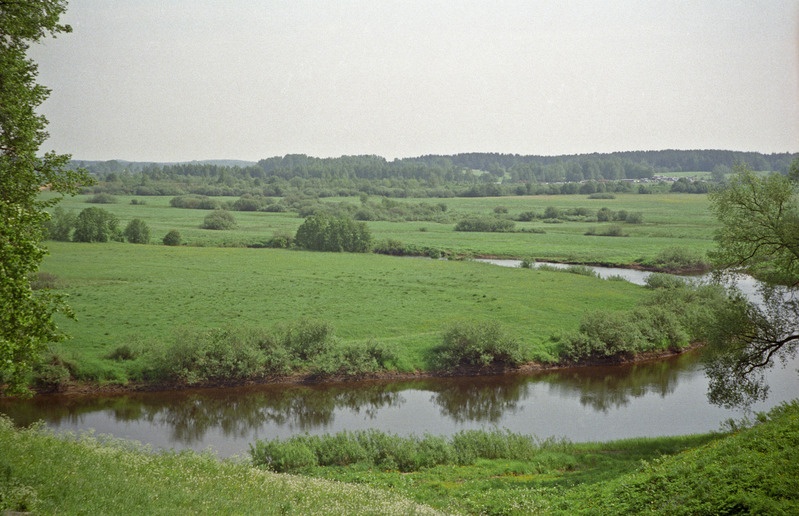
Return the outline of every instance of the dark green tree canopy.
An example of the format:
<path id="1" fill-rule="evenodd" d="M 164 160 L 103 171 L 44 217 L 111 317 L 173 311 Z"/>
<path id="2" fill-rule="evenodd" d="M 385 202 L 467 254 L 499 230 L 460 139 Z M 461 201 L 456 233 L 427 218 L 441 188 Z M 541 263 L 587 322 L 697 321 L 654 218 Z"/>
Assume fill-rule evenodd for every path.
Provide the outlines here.
<path id="1" fill-rule="evenodd" d="M 368 252 L 371 247 L 371 234 L 364 222 L 358 222 L 348 217 L 336 217 L 323 213 L 318 213 L 307 218 L 298 229 L 295 239 L 296 246 L 311 250 L 337 252 Z"/>
<path id="2" fill-rule="evenodd" d="M 34 1 L 0 0 L 0 392 L 21 393 L 26 391 L 27 376 L 47 343 L 65 338 L 53 322 L 53 313 L 66 309 L 59 298 L 45 291 L 32 291 L 29 277 L 37 271 L 46 251 L 42 244 L 48 213 L 44 210 L 58 202 L 58 196 L 43 201 L 39 195 L 42 187 L 64 194 L 75 194 L 79 186 L 92 181 L 83 170 L 66 169 L 70 156 L 51 153 L 39 155 L 39 148 L 47 138 L 46 119 L 35 111 L 48 95 L 50 90 L 36 83 L 37 65 L 26 56 L 29 46 L 46 36 L 71 31 L 68 26 L 59 24 L 59 18 L 66 8 L 65 0 L 40 0 Z"/>

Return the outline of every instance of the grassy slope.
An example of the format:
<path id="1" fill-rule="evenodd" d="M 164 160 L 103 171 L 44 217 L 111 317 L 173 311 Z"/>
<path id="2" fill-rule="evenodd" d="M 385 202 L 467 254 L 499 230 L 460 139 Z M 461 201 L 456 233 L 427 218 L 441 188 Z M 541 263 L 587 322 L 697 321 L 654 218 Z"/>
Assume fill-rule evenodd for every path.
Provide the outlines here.
<path id="1" fill-rule="evenodd" d="M 136 367 L 135 362 L 118 362 L 102 358 L 121 344 L 155 346 L 182 330 L 218 327 L 267 327 L 307 318 L 330 322 L 342 341 L 378 340 L 392 347 L 400 357 L 400 367 L 406 370 L 425 369 L 425 354 L 438 343 L 444 327 L 462 320 L 497 320 L 519 339 L 532 355 L 542 359 L 554 356 L 548 338 L 561 330 L 576 329 L 583 312 L 594 308 L 628 310 L 647 293 L 641 287 L 566 273 L 504 268 L 473 262 L 457 262 L 381 256 L 275 250 L 148 246 L 128 244 L 86 244 L 54 242 L 41 270 L 58 276 L 59 291 L 69 294 L 68 301 L 77 314 L 78 321 L 62 321 L 62 328 L 74 337 L 57 348 L 80 360 L 86 377 L 125 380 L 127 367 Z"/>
<path id="2" fill-rule="evenodd" d="M 353 514 L 434 514 L 432 510 L 388 491 L 321 480 L 274 474 L 254 469 L 245 464 L 217 460 L 214 456 L 191 453 L 151 453 L 121 442 L 105 443 L 89 436 L 66 440 L 47 433 L 32 431 L 14 431 L 6 418 L 0 419 L 0 510 L 31 510 L 36 514 Z"/>
<path id="3" fill-rule="evenodd" d="M 585 513 L 594 514 L 702 514 L 745 513 L 796 514 L 799 508 L 799 401 L 773 409 L 756 427 L 735 433 L 554 446 L 543 449 L 541 456 L 532 461 L 481 460 L 470 466 L 439 466 L 414 473 L 382 472 L 357 467 L 316 469 L 307 473 L 344 480 L 347 484 L 269 473 L 190 452 L 149 454 L 121 444 L 104 445 L 92 438 L 64 441 L 45 432 L 11 430 L 9 420 L 0 418 L 0 500 L 7 496 L 0 508 L 25 508 L 7 504 L 10 500 L 39 500 L 33 507 L 40 514 L 65 513 L 209 513 L 382 514 L 422 512 L 430 509 L 408 501 L 408 497 L 450 513 L 515 514 Z"/>

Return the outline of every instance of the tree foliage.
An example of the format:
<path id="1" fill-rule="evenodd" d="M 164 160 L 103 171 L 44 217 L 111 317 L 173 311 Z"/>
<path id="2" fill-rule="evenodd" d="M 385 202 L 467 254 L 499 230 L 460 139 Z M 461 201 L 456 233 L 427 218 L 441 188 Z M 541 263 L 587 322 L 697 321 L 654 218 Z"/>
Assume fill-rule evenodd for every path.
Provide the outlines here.
<path id="1" fill-rule="evenodd" d="M 709 330 L 709 349 L 706 355 L 706 371 L 710 379 L 709 398 L 715 403 L 726 406 L 743 405 L 765 398 L 768 391 L 764 378 L 764 370 L 795 355 L 799 344 L 799 302 L 796 297 L 799 280 L 799 216 L 796 185 L 792 178 L 780 175 L 758 176 L 746 167 L 737 165 L 735 176 L 710 194 L 712 208 L 722 225 L 716 236 L 717 247 L 710 255 L 716 267 L 723 272 L 745 272 L 761 280 L 759 300 L 749 300 L 733 289 L 728 303 L 717 311 L 715 324 Z M 799 169 L 799 161 L 795 161 L 791 170 Z"/>
<path id="2" fill-rule="evenodd" d="M 371 235 L 365 223 L 356 221 L 351 218 L 343 216 L 336 217 L 323 213 L 318 213 L 307 218 L 298 229 L 295 238 L 295 242 L 297 246 L 310 250 L 336 252 L 368 252 L 371 247 Z"/>
<path id="3" fill-rule="evenodd" d="M 73 236 L 73 241 L 78 242 L 107 242 L 113 240 L 122 240 L 122 234 L 119 228 L 119 220 L 115 215 L 101 208 L 91 207 L 85 209 L 80 212 L 76 220 Z"/>
<path id="4" fill-rule="evenodd" d="M 148 244 L 150 240 L 150 229 L 144 221 L 138 218 L 135 218 L 128 223 L 123 233 L 128 242 L 133 243 Z"/>
<path id="5" fill-rule="evenodd" d="M 63 194 L 75 194 L 80 184 L 92 181 L 84 171 L 66 169 L 70 156 L 49 152 L 41 156 L 38 151 L 48 135 L 45 129 L 48 120 L 35 112 L 49 94 L 48 89 L 36 83 L 37 65 L 26 56 L 29 46 L 47 36 L 71 31 L 70 27 L 60 24 L 59 19 L 66 7 L 65 0 L 42 0 L 33 2 L 0 1 L 0 392 L 17 393 L 25 392 L 27 376 L 47 343 L 64 339 L 53 320 L 54 313 L 67 309 L 60 299 L 47 291 L 32 291 L 29 277 L 36 272 L 46 252 L 42 242 L 48 217 L 46 209 L 58 202 L 58 196 L 43 200 L 39 191 L 44 188 Z"/>

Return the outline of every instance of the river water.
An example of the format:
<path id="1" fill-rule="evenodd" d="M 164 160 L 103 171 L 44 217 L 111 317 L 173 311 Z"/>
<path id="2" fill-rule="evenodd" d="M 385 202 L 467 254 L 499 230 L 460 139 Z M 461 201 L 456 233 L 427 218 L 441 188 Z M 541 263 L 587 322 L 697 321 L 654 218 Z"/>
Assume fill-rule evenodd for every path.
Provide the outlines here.
<path id="1" fill-rule="evenodd" d="M 451 435 L 461 430 L 498 428 L 541 437 L 564 437 L 574 441 L 597 441 L 643 436 L 677 435 L 718 430 L 724 421 L 745 416 L 742 410 L 726 410 L 710 404 L 706 399 L 707 382 L 696 352 L 664 360 L 620 366 L 578 368 L 537 374 L 423 379 L 408 381 L 372 381 L 318 385 L 271 385 L 86 397 L 64 396 L 42 396 L 22 401 L 0 400 L 0 410 L 21 426 L 43 419 L 46 426 L 57 431 L 79 431 L 92 429 L 97 433 L 140 441 L 156 448 L 211 450 L 222 456 L 245 455 L 255 439 L 285 438 L 297 433 L 319 434 L 372 428 L 403 435 Z M 799 358 L 783 366 L 778 364 L 767 375 L 771 393 L 767 401 L 753 406 L 758 412 L 799 396 L 797 377 Z M 647 274 L 612 268 L 607 274 Z"/>

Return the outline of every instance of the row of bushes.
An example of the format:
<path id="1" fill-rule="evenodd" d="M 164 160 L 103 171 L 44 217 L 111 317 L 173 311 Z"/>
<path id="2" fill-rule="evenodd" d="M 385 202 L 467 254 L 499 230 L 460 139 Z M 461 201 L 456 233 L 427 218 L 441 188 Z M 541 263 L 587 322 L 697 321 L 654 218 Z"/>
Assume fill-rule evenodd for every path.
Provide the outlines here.
<path id="1" fill-rule="evenodd" d="M 145 373 L 147 379 L 158 381 L 176 381 L 188 384 L 227 381 L 249 380 L 278 375 L 285 375 L 300 371 L 319 377 L 340 375 L 345 376 L 361 376 L 371 374 L 390 368 L 396 359 L 394 353 L 379 344 L 372 342 L 346 345 L 337 343 L 331 326 L 323 322 L 303 320 L 271 332 L 264 330 L 251 330 L 215 329 L 185 333 L 175 337 L 172 342 L 151 352 L 149 359 L 150 364 Z"/>
<path id="2" fill-rule="evenodd" d="M 291 472 L 319 466 L 348 466 L 357 464 L 389 471 L 411 472 L 440 465 L 470 465 L 481 459 L 508 459 L 524 461 L 535 460 L 546 462 L 547 452 L 555 452 L 570 446 L 568 442 L 555 440 L 539 441 L 534 437 L 497 430 L 472 430 L 462 431 L 448 438 L 429 435 L 403 437 L 372 429 L 364 431 L 344 432 L 319 436 L 297 435 L 287 439 L 259 440 L 250 445 L 250 453 L 253 464 L 277 472 Z"/>
<path id="3" fill-rule="evenodd" d="M 553 337 L 560 345 L 560 357 L 567 362 L 578 362 L 630 358 L 641 353 L 657 350 L 680 351 L 692 343 L 706 340 L 705 330 L 713 319 L 713 313 L 728 300 L 723 288 L 716 285 L 696 285 L 664 274 L 651 274 L 646 285 L 654 290 L 654 295 L 630 312 L 623 312 L 600 310 L 590 312 L 585 315 L 577 331 Z"/>

